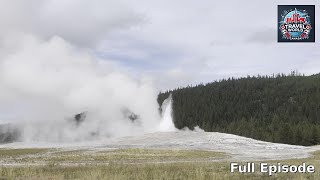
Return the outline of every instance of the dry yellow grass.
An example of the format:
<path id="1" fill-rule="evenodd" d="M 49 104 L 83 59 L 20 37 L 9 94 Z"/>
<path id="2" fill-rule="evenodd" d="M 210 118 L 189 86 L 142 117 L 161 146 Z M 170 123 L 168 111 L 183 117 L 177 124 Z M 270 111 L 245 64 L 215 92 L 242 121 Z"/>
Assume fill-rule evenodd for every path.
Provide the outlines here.
<path id="1" fill-rule="evenodd" d="M 49 149 L 32 148 L 28 149 L 0 149 L 0 157 L 2 158 L 6 158 L 10 157 L 12 158 L 21 156 L 25 155 L 29 155 L 41 153 L 45 152 Z"/>
<path id="2" fill-rule="evenodd" d="M 42 166 L 4 167 L 0 167 L 0 178 L 7 179 L 143 179 L 153 179 L 157 180 L 164 179 L 197 179 L 201 180 L 208 179 L 294 179 L 320 179 L 319 172 L 320 167 L 319 163 L 320 157 L 320 152 L 315 152 L 313 157 L 305 159 L 298 159 L 275 161 L 270 161 L 267 163 L 275 163 L 280 162 L 283 164 L 294 164 L 298 165 L 304 162 L 315 165 L 316 173 L 312 174 L 293 174 L 279 173 L 270 177 L 266 174 L 257 173 L 251 174 L 230 173 L 229 162 L 212 162 L 211 160 L 228 157 L 222 153 L 203 151 L 190 151 L 168 150 L 132 149 L 120 149 L 122 150 L 92 152 L 78 151 L 60 152 L 52 153 L 54 157 L 62 156 L 61 159 L 47 158 L 46 165 Z M 80 165 L 76 163 L 90 157 L 97 156 L 88 164 L 84 164 Z M 94 162 L 101 162 L 101 161 L 109 163 L 100 163 L 94 164 Z M 66 165 L 65 162 L 72 163 Z M 141 158 L 145 160 L 140 162 Z M 180 162 L 174 160 L 182 160 Z M 44 161 L 46 158 L 42 157 Z M 158 161 L 160 157 L 161 161 Z"/>

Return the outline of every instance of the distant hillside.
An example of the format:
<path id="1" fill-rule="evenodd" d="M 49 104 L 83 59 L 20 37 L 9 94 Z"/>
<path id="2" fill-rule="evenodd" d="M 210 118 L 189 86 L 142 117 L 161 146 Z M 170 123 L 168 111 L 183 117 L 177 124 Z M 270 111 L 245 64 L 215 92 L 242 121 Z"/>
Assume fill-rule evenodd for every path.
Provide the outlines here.
<path id="1" fill-rule="evenodd" d="M 189 87 L 181 88 L 159 94 L 157 103 L 161 104 L 171 93 L 173 97 L 174 122 L 177 128 L 189 127 L 191 130 L 197 125 L 206 131 L 213 131 L 230 133 L 266 141 L 303 145 L 314 145 L 320 143 L 320 75 L 306 76 L 297 75 L 297 73 L 293 72 L 289 75 L 263 76 L 236 79 L 232 78 L 211 83 L 198 85 L 193 87 Z"/>

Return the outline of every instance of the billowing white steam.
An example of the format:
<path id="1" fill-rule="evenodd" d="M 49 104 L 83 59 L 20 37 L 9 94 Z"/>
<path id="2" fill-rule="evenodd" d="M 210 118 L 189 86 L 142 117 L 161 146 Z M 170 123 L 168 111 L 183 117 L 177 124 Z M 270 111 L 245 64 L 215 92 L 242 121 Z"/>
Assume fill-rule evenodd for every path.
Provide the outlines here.
<path id="1" fill-rule="evenodd" d="M 170 131 L 175 131 L 176 129 L 173 122 L 172 115 L 172 96 L 170 93 L 170 95 L 163 103 L 161 108 L 162 110 L 162 119 L 159 127 L 159 131 L 167 132 Z"/>
<path id="2" fill-rule="evenodd" d="M 110 32 L 128 29 L 132 26 L 143 24 L 143 17 L 133 11 L 120 1 L 110 0 L 106 1 L 92 0 L 70 1 L 32 0 L 28 2 L 13 0 L 9 2 L 0 1 L 0 114 L 10 118 L 9 123 L 20 124 L 24 141 L 77 141 L 118 136 L 133 135 L 141 133 L 151 132 L 165 129 L 160 123 L 165 124 L 169 122 L 171 105 L 166 108 L 164 117 L 165 121 L 161 122 L 161 117 L 158 111 L 157 96 L 158 91 L 153 86 L 149 79 L 140 76 L 140 80 L 132 79 L 130 74 L 109 59 L 99 59 L 95 52 L 102 41 L 107 38 Z M 85 120 L 80 123 L 75 122 L 74 115 L 87 111 Z M 129 118 L 130 114 L 139 117 L 133 121 Z"/>
<path id="3" fill-rule="evenodd" d="M 111 64 L 107 61 L 96 59 L 88 53 L 76 51 L 77 50 L 61 38 L 55 37 L 48 41 L 41 41 L 31 37 L 27 37 L 22 40 L 19 50 L 12 54 L 9 54 L 0 60 L 0 81 L 2 94 L 7 96 L 1 96 L 1 102 L 6 102 L 7 106 L 12 107 L 11 111 L 15 113 L 15 123 L 22 125 L 23 135 L 22 133 L 23 140 L 38 141 L 76 141 L 97 138 L 131 135 L 148 132 L 157 131 L 161 122 L 161 131 L 171 127 L 167 126 L 163 126 L 171 121 L 171 103 L 165 108 L 164 121 L 161 120 L 158 110 L 158 105 L 156 101 L 157 92 L 148 81 L 135 81 L 126 74 L 113 69 Z M 85 111 L 88 112 L 85 120 L 80 125 L 76 125 L 74 119 L 74 115 Z M 138 119 L 132 122 L 122 111 L 125 109 L 139 116 Z"/>

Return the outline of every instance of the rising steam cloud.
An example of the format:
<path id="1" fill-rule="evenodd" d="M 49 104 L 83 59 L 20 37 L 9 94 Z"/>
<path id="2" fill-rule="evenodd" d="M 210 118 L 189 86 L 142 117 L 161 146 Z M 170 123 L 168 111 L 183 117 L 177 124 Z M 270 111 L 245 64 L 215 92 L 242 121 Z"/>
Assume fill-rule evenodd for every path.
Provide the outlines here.
<path id="1" fill-rule="evenodd" d="M 79 26 L 79 32 L 75 30 L 74 35 L 62 26 L 70 22 L 58 21 L 60 14 L 45 14 L 47 19 L 33 19 L 34 11 L 29 11 L 33 14 L 21 14 L 29 12 L 23 10 L 17 17 L 7 10 L 5 28 L 1 30 L 0 45 L 3 50 L 0 54 L 0 107 L 11 114 L 10 123 L 18 124 L 21 131 L 21 136 L 23 141 L 80 141 L 94 138 L 99 139 L 109 137 L 123 136 L 158 131 L 160 126 L 162 131 L 175 129 L 171 125 L 167 126 L 160 125 L 162 121 L 156 100 L 158 91 L 152 86 L 152 82 L 143 78 L 139 80 L 133 79 L 116 65 L 107 59 L 96 58 L 90 47 L 83 48 L 83 43 L 93 44 L 98 42 L 88 41 L 87 33 L 95 40 L 99 39 L 93 33 L 103 36 L 102 30 L 129 26 L 139 20 L 125 17 L 132 17 L 132 12 L 128 13 L 120 11 L 120 15 L 113 11 L 112 18 L 99 17 L 94 27 L 102 28 L 97 32 L 93 31 L 89 28 Z M 79 126 L 73 121 L 74 115 L 86 111 L 86 119 Z M 140 116 L 136 121 L 130 121 L 124 113 L 124 109 Z M 52 28 L 57 27 L 58 31 L 47 29 L 38 29 L 38 22 L 51 22 L 47 25 Z M 33 27 L 28 26 L 26 30 L 21 25 L 23 17 L 30 17 L 30 23 Z M 33 1 L 46 8 L 49 4 L 60 6 L 52 1 Z M 169 123 L 171 115 L 165 114 L 165 122 Z M 74 16 L 80 15 L 82 11 L 70 13 Z M 123 24 L 115 24 L 118 16 Z M 91 16 L 94 10 L 88 10 L 87 15 Z M 14 3 L 10 3 L 12 10 L 16 10 Z M 77 4 L 74 0 L 66 7 L 73 7 L 71 3 Z M 171 109 L 170 102 L 167 109 Z M 81 36 L 87 37 L 81 40 Z M 38 9 L 32 6 L 35 11 Z M 3 109 L 0 113 L 4 113 Z"/>

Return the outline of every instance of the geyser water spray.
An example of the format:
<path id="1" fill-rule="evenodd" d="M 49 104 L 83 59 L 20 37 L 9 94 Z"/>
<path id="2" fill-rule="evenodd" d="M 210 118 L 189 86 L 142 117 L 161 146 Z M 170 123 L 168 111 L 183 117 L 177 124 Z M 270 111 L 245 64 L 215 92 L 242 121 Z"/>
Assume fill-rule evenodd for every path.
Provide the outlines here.
<path id="1" fill-rule="evenodd" d="M 162 112 L 162 118 L 160 123 L 159 128 L 158 130 L 164 132 L 168 132 L 175 131 L 176 129 L 173 122 L 172 113 L 172 95 L 170 94 L 168 98 L 162 103 L 162 108 L 161 106 Z"/>

